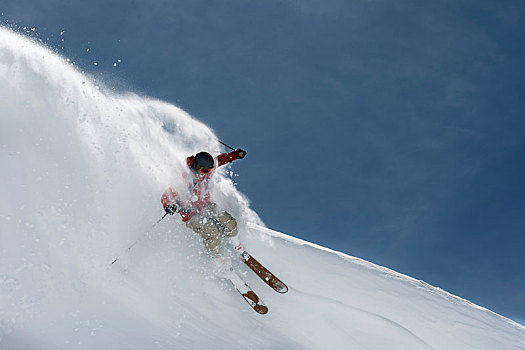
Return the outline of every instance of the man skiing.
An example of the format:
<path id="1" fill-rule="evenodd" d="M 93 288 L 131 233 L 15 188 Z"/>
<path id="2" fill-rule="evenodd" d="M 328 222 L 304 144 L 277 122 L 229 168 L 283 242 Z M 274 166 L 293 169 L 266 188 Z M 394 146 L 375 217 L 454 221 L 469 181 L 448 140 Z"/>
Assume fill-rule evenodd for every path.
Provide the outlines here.
<path id="1" fill-rule="evenodd" d="M 228 279 L 249 305 L 260 314 L 266 314 L 269 310 L 263 302 L 238 273 L 234 271 L 230 262 L 221 257 L 221 242 L 223 237 L 228 237 L 230 243 L 235 249 L 243 261 L 257 276 L 278 293 L 284 293 L 288 292 L 288 287 L 272 273 L 245 250 L 238 238 L 237 222 L 229 213 L 218 209 L 216 205 L 211 199 L 208 185 L 215 168 L 245 157 L 247 152 L 239 148 L 232 152 L 219 154 L 216 159 L 206 152 L 200 152 L 193 156 L 186 158 L 186 163 L 191 171 L 191 179 L 187 178 L 188 193 L 180 194 L 170 187 L 162 196 L 161 201 L 166 213 L 172 215 L 178 212 L 187 226 L 202 237 L 204 245 L 210 257 L 212 257 L 217 269 L 215 273 L 220 277 Z"/>
<path id="2" fill-rule="evenodd" d="M 171 187 L 162 195 L 161 202 L 167 214 L 173 215 L 178 212 L 187 226 L 202 237 L 204 245 L 209 255 L 220 265 L 224 265 L 224 261 L 221 257 L 221 241 L 223 237 L 228 237 L 232 245 L 238 250 L 243 250 L 237 235 L 238 233 L 237 222 L 228 212 L 219 210 L 210 197 L 209 182 L 215 168 L 245 157 L 247 153 L 240 148 L 232 152 L 219 154 L 215 159 L 207 152 L 200 152 L 185 159 L 186 163 L 191 171 L 192 178 L 187 180 L 189 191 L 189 196 L 185 196 L 178 193 Z"/>

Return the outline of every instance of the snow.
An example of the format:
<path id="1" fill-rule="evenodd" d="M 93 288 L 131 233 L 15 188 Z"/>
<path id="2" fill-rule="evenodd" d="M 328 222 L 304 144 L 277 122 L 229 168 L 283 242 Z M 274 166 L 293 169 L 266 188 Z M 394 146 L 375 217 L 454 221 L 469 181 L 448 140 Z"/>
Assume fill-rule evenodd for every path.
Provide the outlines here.
<path id="1" fill-rule="evenodd" d="M 201 150 L 221 151 L 216 137 L 211 129 L 172 104 L 131 94 L 116 94 L 79 71 L 63 58 L 30 39 L 0 27 L 0 243 L 0 349 L 14 350 L 51 349 L 447 349 L 525 349 L 525 327 L 492 312 L 430 285 L 368 262 L 265 228 L 245 197 L 235 189 L 227 168 L 218 172 L 212 190 L 218 204 L 239 219 L 241 237 L 249 251 L 287 284 L 291 291 L 283 295 L 276 293 L 238 262 L 233 263 L 271 310 L 264 316 L 255 313 L 227 283 L 214 277 L 199 239 L 175 217 L 169 217 L 152 227 L 163 214 L 159 197 L 168 185 L 182 186 L 181 177 L 185 171 L 184 158 Z M 126 248 L 139 237 L 145 237 L 127 253 Z"/>

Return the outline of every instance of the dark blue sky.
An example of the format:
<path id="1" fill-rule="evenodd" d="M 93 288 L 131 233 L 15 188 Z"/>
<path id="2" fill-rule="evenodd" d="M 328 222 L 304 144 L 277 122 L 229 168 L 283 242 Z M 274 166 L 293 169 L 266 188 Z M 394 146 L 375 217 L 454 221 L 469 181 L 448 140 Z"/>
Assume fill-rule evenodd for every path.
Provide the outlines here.
<path id="1" fill-rule="evenodd" d="M 317 0 L 291 1 L 105 1 L 19 0 L 2 3 L 2 23 L 33 27 L 46 43 L 76 62 L 78 66 L 122 91 L 130 90 L 173 102 L 212 127 L 225 142 L 248 149 L 247 159 L 234 165 L 239 189 L 251 199 L 253 207 L 271 228 L 378 263 L 426 281 L 523 323 L 525 319 L 525 203 L 525 68 L 525 3 L 516 1 L 355 1 Z"/>

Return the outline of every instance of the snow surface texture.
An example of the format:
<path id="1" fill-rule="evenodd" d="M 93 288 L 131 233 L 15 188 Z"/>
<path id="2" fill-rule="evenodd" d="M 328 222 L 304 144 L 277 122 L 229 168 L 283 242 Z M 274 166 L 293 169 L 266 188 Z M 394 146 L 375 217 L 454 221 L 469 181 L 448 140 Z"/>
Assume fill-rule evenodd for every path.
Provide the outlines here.
<path id="1" fill-rule="evenodd" d="M 204 149 L 219 152 L 219 146 L 212 130 L 173 105 L 131 94 L 117 95 L 75 69 L 62 57 L 26 38 L 0 27 L 0 317 L 0 349 L 16 350 L 50 349 L 420 349 L 525 349 L 525 328 L 492 312 L 424 283 L 379 266 L 266 229 L 222 169 L 217 175 L 212 191 L 216 201 L 239 220 L 241 237 L 249 251 L 288 284 L 290 291 L 284 295 L 276 293 L 238 262 L 233 262 L 270 308 L 268 315 L 257 315 L 227 284 L 210 274 L 211 265 L 197 237 L 173 216 L 152 227 L 163 212 L 158 198 L 170 183 L 180 188 L 185 156 Z M 144 238 L 129 253 L 124 253 L 128 244 L 145 234 Z M 111 267 L 111 262 L 117 255 L 121 259 Z"/>

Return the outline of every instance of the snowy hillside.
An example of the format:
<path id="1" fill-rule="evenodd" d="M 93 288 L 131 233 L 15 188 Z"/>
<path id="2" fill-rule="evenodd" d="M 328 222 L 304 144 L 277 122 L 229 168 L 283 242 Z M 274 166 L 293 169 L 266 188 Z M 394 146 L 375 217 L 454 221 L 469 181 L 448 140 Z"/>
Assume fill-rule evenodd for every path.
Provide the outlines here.
<path id="1" fill-rule="evenodd" d="M 213 186 L 214 195 L 220 205 L 234 215 L 240 223 L 240 234 L 250 252 L 288 284 L 290 291 L 283 295 L 274 292 L 243 266 L 236 265 L 271 310 L 266 316 L 256 314 L 228 285 L 207 273 L 208 262 L 200 242 L 176 217 L 168 217 L 152 229 L 152 225 L 164 213 L 158 199 L 168 185 L 179 185 L 185 156 L 201 150 L 221 151 L 212 130 L 173 105 L 131 94 L 117 95 L 75 69 L 65 59 L 21 36 L 0 27 L 0 350 L 81 349 L 471 349 L 525 349 L 525 327 L 427 284 L 370 263 L 266 229 L 243 195 L 236 190 L 226 168 L 220 171 Z M 146 237 L 128 254 L 122 254 L 126 247 L 146 232 Z M 122 258 L 113 267 L 110 263 L 117 256 Z"/>

